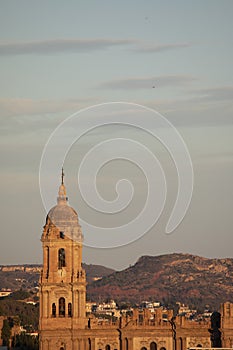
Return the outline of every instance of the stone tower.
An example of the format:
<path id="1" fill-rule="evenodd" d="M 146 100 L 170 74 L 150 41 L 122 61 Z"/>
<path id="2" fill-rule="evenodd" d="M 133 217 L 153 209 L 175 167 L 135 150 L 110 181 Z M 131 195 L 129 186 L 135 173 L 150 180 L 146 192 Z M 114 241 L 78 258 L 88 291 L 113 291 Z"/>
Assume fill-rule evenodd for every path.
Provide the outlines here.
<path id="1" fill-rule="evenodd" d="M 86 297 L 86 281 L 85 272 L 82 268 L 82 244 L 83 238 L 76 211 L 68 205 L 68 199 L 66 195 L 66 188 L 64 184 L 64 174 L 62 170 L 62 179 L 58 194 L 57 203 L 49 212 L 47 216 L 41 239 L 43 248 L 43 267 L 40 280 L 40 318 L 39 322 L 40 338 L 40 350 L 68 350 L 77 349 L 77 343 L 82 338 L 82 334 L 87 324 L 85 311 Z"/>
<path id="2" fill-rule="evenodd" d="M 221 305 L 221 314 L 222 318 L 221 320 L 221 324 L 222 330 L 221 328 L 223 342 L 223 346 L 230 348 L 232 348 L 233 346 L 233 303 L 227 302 L 222 304 Z"/>

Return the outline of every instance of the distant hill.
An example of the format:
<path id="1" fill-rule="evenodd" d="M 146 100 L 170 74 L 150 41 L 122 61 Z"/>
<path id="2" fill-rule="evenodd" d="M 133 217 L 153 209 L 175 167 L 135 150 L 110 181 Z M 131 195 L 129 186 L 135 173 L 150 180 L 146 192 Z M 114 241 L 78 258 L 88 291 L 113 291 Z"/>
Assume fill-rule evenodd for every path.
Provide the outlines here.
<path id="1" fill-rule="evenodd" d="M 88 264 L 84 263 L 82 265 L 86 273 L 87 282 L 90 282 L 96 279 L 102 278 L 102 277 L 110 275 L 110 274 L 115 272 L 115 270 L 101 265 Z"/>
<path id="2" fill-rule="evenodd" d="M 87 293 L 89 298 L 93 300 L 112 298 L 118 301 L 136 303 L 145 300 L 161 301 L 167 304 L 173 304 L 178 301 L 192 305 L 201 309 L 207 304 L 213 309 L 219 309 L 220 303 L 227 301 L 233 302 L 233 259 L 228 258 L 224 259 L 210 259 L 188 254 L 169 254 L 158 256 L 143 256 L 132 266 L 122 271 L 113 273 L 95 282 L 90 283 L 87 287 Z"/>
<path id="3" fill-rule="evenodd" d="M 189 304 L 202 309 L 207 303 L 213 309 L 218 309 L 221 302 L 229 301 L 233 302 L 233 259 L 228 258 L 222 259 L 210 259 L 188 254 L 167 254 L 159 256 L 143 256 L 132 266 L 122 271 L 118 271 L 99 265 L 93 265 L 83 264 L 87 277 L 87 299 L 96 301 L 108 299 L 114 299 L 119 302 L 125 302 L 138 303 L 144 300 L 160 301 L 173 307 L 176 301 Z M 15 266 L 0 266 L 0 289 L 9 289 L 13 290 L 26 289 L 30 289 L 38 285 L 39 273 L 42 265 L 19 265 Z"/>
<path id="4" fill-rule="evenodd" d="M 40 271 L 42 269 L 42 265 L 34 264 L 36 265 L 30 264 L 31 265 L 0 265 L 0 289 L 10 289 L 13 291 L 21 289 L 25 290 L 26 289 L 31 289 L 34 287 L 38 286 Z M 84 262 L 83 267 L 86 270 L 87 280 L 89 282 L 107 275 L 112 273 L 116 270 L 99 265 L 85 264 Z"/>

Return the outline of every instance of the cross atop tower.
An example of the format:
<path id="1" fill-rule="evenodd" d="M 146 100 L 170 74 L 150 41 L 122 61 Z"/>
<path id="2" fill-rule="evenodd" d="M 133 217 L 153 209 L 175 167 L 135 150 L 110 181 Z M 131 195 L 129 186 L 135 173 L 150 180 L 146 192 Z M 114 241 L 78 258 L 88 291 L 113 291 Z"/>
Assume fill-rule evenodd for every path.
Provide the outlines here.
<path id="1" fill-rule="evenodd" d="M 63 167 L 62 166 L 61 180 L 62 180 L 61 183 L 63 186 L 64 182 L 64 176 L 65 176 Z"/>

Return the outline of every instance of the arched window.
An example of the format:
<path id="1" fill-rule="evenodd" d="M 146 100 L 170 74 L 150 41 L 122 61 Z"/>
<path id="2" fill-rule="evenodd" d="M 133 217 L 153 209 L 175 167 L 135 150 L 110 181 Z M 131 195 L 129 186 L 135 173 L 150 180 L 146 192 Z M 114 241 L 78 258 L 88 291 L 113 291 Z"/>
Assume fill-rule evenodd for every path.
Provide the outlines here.
<path id="1" fill-rule="evenodd" d="M 107 350 L 111 350 L 110 345 L 106 345 L 105 349 Z"/>
<path id="2" fill-rule="evenodd" d="M 60 347 L 60 350 L 65 350 L 64 347 Z"/>
<path id="3" fill-rule="evenodd" d="M 65 317 L 65 298 L 61 297 L 59 300 L 59 316 L 61 317 Z"/>
<path id="4" fill-rule="evenodd" d="M 65 267 L 65 250 L 64 248 L 60 248 L 58 252 L 58 268 L 61 269 L 63 267 Z"/>
<path id="5" fill-rule="evenodd" d="M 161 347 L 160 350 L 166 350 L 166 348 L 165 347 Z"/>
<path id="6" fill-rule="evenodd" d="M 141 314 L 139 314 L 139 321 L 138 319 L 139 323 L 139 324 L 143 324 L 143 315 Z"/>
<path id="7" fill-rule="evenodd" d="M 157 350 L 157 344 L 155 342 L 151 342 L 150 346 L 150 350 Z"/>
<path id="8" fill-rule="evenodd" d="M 64 232 L 60 231 L 60 238 L 63 239 L 65 238 Z"/>
<path id="9" fill-rule="evenodd" d="M 142 347 L 141 350 L 147 350 L 147 348 L 146 347 Z"/>
<path id="10" fill-rule="evenodd" d="M 52 317 L 56 317 L 56 305 L 54 302 L 52 305 Z"/>
<path id="11" fill-rule="evenodd" d="M 200 344 L 197 345 L 198 348 L 202 348 L 202 345 Z"/>
<path id="12" fill-rule="evenodd" d="M 72 317 L 72 304 L 70 303 L 68 303 L 68 317 Z"/>

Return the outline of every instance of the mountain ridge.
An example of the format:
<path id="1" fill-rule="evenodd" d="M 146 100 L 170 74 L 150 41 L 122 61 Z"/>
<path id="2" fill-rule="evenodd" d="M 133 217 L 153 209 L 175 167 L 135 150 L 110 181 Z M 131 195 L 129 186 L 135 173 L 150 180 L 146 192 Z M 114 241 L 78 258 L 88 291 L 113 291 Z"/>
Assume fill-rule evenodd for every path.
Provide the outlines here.
<path id="1" fill-rule="evenodd" d="M 228 301 L 233 302 L 233 258 L 208 258 L 186 253 L 174 253 L 170 254 L 164 254 L 155 256 L 151 255 L 144 255 L 139 258 L 136 263 L 120 271 L 115 270 L 101 265 L 87 264 L 83 264 L 87 277 L 87 299 L 95 301 L 110 299 L 114 299 L 118 302 L 128 302 L 132 304 L 137 304 L 144 300 L 148 300 L 159 301 L 165 304 L 174 307 L 176 302 L 186 303 L 191 306 L 198 307 L 203 309 L 207 303 L 214 309 L 218 309 L 221 302 Z M 24 265 L 0 265 L 0 288 L 11 288 L 12 290 L 25 289 L 38 285 L 39 277 L 39 273 L 42 265 L 36 264 L 26 264 Z"/>
<path id="2" fill-rule="evenodd" d="M 138 303 L 143 300 L 158 300 L 168 304 L 173 304 L 176 302 L 186 303 L 203 308 L 207 304 L 216 309 L 222 302 L 229 301 L 233 301 L 233 258 L 206 258 L 195 255 L 182 253 L 173 253 L 156 256 L 149 256 L 145 255 L 140 257 L 135 264 L 121 271 L 116 271 L 98 281 L 90 283 L 87 287 L 88 295 L 90 299 L 97 298 L 107 299 L 112 298 L 123 302 Z"/>

